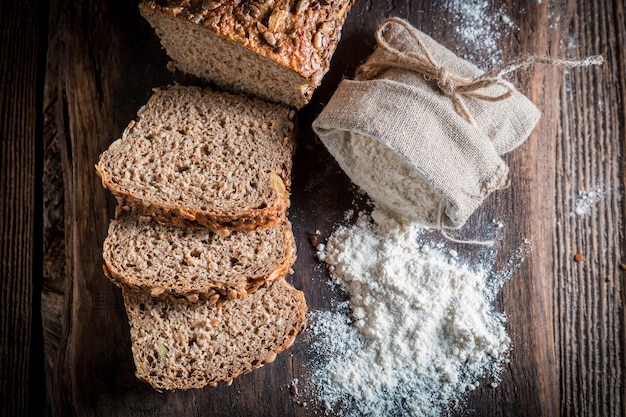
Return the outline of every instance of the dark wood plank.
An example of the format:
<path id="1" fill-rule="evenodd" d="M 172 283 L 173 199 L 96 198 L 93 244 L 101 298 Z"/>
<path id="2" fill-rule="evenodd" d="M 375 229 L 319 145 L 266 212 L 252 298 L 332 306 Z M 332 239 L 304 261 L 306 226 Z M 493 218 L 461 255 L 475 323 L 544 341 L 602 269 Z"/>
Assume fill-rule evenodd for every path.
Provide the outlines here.
<path id="1" fill-rule="evenodd" d="M 61 44 L 58 31 L 50 30 L 48 34 L 45 75 L 43 90 L 43 156 L 42 196 L 43 200 L 43 228 L 40 232 L 43 236 L 43 264 L 41 304 L 41 313 L 43 329 L 43 344 L 46 387 L 53 387 L 54 366 L 62 333 L 62 316 L 65 303 L 64 295 L 66 284 L 66 256 L 64 198 L 63 165 L 61 150 L 66 137 L 58 132 L 64 132 L 61 105 L 59 72 Z M 59 4 L 54 2 L 47 16 L 41 16 L 48 21 L 48 26 L 54 28 L 59 22 Z M 46 390 L 46 415 L 52 416 L 53 401 L 51 389 Z"/>
<path id="2" fill-rule="evenodd" d="M 41 354 L 38 345 L 33 346 L 32 327 L 40 321 L 33 311 L 34 291 L 33 283 L 36 249 L 35 226 L 39 224 L 36 218 L 38 211 L 36 204 L 36 150 L 38 114 L 37 90 L 38 86 L 38 1 L 15 2 L 2 0 L 0 4 L 0 86 L 0 194 L 2 201 L 0 208 L 0 255 L 2 259 L 0 269 L 0 414 L 9 416 L 24 416 L 33 411 L 32 402 L 38 394 L 38 383 L 32 381 L 32 375 L 40 374 L 38 369 L 32 369 L 40 363 L 31 361 L 31 353 Z"/>

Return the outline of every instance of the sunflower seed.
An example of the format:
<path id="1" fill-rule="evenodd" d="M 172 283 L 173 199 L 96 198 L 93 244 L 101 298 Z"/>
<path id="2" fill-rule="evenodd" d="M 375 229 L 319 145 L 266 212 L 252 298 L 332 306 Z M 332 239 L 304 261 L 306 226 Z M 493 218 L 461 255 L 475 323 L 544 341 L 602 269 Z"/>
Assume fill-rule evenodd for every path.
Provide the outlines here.
<path id="1" fill-rule="evenodd" d="M 213 10 L 217 8 L 222 5 L 222 1 L 212 0 L 205 0 L 202 4 L 202 9 L 207 10 Z"/>
<path id="2" fill-rule="evenodd" d="M 268 20 L 268 29 L 272 32 L 276 33 L 285 20 L 289 13 L 283 10 L 279 9 L 275 9 L 270 16 Z"/>
<path id="3" fill-rule="evenodd" d="M 269 31 L 265 31 L 264 33 L 263 31 L 263 37 L 266 42 L 270 45 L 272 46 L 276 46 L 277 42 L 277 41 L 273 33 Z"/>
<path id="4" fill-rule="evenodd" d="M 297 4 L 295 11 L 297 15 L 298 14 L 303 13 L 309 6 L 309 0 L 300 0 Z"/>
<path id="5" fill-rule="evenodd" d="M 330 35 L 332 32 L 334 28 L 333 24 L 332 23 L 327 21 L 322 23 L 319 29 L 319 31 L 327 35 Z"/>
<path id="6" fill-rule="evenodd" d="M 313 45 L 316 49 L 321 50 L 323 47 L 323 36 L 321 32 L 319 31 L 314 35 L 313 40 Z"/>

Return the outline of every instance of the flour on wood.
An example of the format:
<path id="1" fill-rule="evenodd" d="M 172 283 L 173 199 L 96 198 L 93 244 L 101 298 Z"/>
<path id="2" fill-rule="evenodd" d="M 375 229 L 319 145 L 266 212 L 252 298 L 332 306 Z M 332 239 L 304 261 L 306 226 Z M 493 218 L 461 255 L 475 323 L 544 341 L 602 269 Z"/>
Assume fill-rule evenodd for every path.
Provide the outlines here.
<path id="1" fill-rule="evenodd" d="M 382 415 L 438 416 L 465 392 L 476 388 L 483 377 L 490 376 L 489 382 L 495 385 L 510 342 L 504 326 L 505 317 L 490 307 L 503 282 L 482 269 L 473 269 L 463 264 L 454 250 L 447 249 L 441 244 L 425 243 L 419 239 L 420 229 L 414 224 L 402 224 L 380 210 L 374 210 L 371 216 L 361 215 L 353 227 L 338 227 L 318 256 L 330 265 L 331 277 L 344 286 L 350 301 L 341 305 L 337 311 L 320 311 L 313 314 L 311 322 L 312 348 L 321 359 L 314 366 L 309 379 L 318 397 L 333 414 L 345 416 Z"/>
<path id="2" fill-rule="evenodd" d="M 514 23 L 507 14 L 505 5 L 493 0 L 447 0 L 447 6 L 448 16 L 443 18 L 445 22 L 454 26 L 455 33 L 465 45 L 465 53 L 459 53 L 464 59 L 478 64 L 483 63 L 490 67 L 496 67 L 502 63 L 501 49 L 498 44 L 502 36 L 508 35 L 511 31 L 516 29 Z"/>
<path id="3" fill-rule="evenodd" d="M 580 216 L 584 216 L 590 213 L 597 203 L 599 203 L 606 195 L 606 193 L 600 186 L 595 189 L 587 190 L 583 190 L 579 191 L 574 205 L 574 211 L 569 213 L 570 217 L 575 215 Z"/>

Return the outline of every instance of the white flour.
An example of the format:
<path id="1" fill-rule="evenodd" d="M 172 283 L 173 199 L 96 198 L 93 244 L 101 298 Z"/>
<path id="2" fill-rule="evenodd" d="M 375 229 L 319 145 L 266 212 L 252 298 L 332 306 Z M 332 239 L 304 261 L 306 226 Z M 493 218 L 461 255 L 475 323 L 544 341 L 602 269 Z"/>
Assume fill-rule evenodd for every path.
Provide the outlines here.
<path id="1" fill-rule="evenodd" d="M 570 216 L 584 216 L 590 213 L 595 204 L 599 202 L 603 198 L 605 194 L 602 189 L 598 187 L 596 190 L 583 190 L 579 191 L 578 196 L 575 202 L 574 211 L 569 213 Z"/>
<path id="2" fill-rule="evenodd" d="M 376 209 L 370 218 L 362 215 L 353 227 L 339 227 L 318 254 L 330 267 L 332 278 L 345 286 L 350 298 L 349 303 L 340 305 L 338 311 L 314 312 L 311 318 L 312 347 L 320 360 L 311 372 L 310 381 L 330 414 L 346 416 L 378 416 L 393 415 L 438 416 L 466 391 L 475 389 L 483 377 L 490 375 L 489 382 L 495 385 L 510 342 L 504 327 L 505 317 L 493 311 L 491 304 L 502 283 L 489 278 L 485 270 L 472 270 L 460 263 L 456 251 L 418 242 L 420 229 L 412 225 L 402 225 Z"/>
<path id="3" fill-rule="evenodd" d="M 340 162 L 342 168 L 351 179 L 353 183 L 364 189 L 371 198 L 404 218 L 418 222 L 425 226 L 432 226 L 437 224 L 441 197 L 434 192 L 433 188 L 424 177 L 419 174 L 415 168 L 385 144 L 369 136 L 352 132 L 342 144 L 345 159 Z"/>

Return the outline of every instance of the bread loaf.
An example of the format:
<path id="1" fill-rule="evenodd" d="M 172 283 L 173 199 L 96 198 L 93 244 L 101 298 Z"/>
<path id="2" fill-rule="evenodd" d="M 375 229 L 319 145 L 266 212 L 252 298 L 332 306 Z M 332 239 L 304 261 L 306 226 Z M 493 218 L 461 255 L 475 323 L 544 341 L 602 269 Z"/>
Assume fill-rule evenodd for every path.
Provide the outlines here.
<path id="1" fill-rule="evenodd" d="M 129 320 L 133 354 L 137 377 L 148 382 L 157 390 L 167 390 L 201 388 L 208 385 L 215 386 L 222 381 L 228 384 L 237 376 L 274 360 L 277 354 L 291 346 L 296 336 L 303 331 L 306 325 L 306 314 L 307 308 L 303 294 L 282 279 L 261 288 L 245 298 L 229 301 L 220 308 L 213 308 L 206 302 L 191 303 L 181 300 L 160 300 L 123 287 L 124 300 Z"/>
<path id="2" fill-rule="evenodd" d="M 175 85 L 165 89 L 157 89 L 146 105 L 139 110 L 137 120 L 130 123 L 119 140 L 115 141 L 101 156 L 96 168 L 104 186 L 112 191 L 121 207 L 139 212 L 160 222 L 180 225 L 198 223 L 225 234 L 232 230 L 247 230 L 274 225 L 284 216 L 289 205 L 290 176 L 294 146 L 294 111 L 280 105 L 270 104 L 258 99 L 200 88 Z"/>
<path id="3" fill-rule="evenodd" d="M 105 272 L 112 281 L 156 297 L 185 297 L 188 301 L 208 300 L 213 304 L 229 299 L 240 298 L 254 291 L 266 281 L 282 278 L 287 274 L 295 260 L 296 249 L 290 223 L 286 218 L 273 227 L 247 232 L 235 232 L 223 237 L 205 228 L 188 228 L 143 221 L 137 215 L 129 214 L 111 222 L 108 235 L 103 244 L 103 254 Z"/>
<path id="4" fill-rule="evenodd" d="M 154 28 L 169 56 L 173 59 L 176 68 L 235 92 L 245 92 L 273 102 L 279 102 L 299 109 L 308 103 L 312 94 L 329 68 L 331 58 L 336 48 L 346 16 L 354 0 L 259 0 L 242 2 L 235 0 L 176 0 L 162 1 L 146 0 L 140 3 L 140 12 Z"/>

